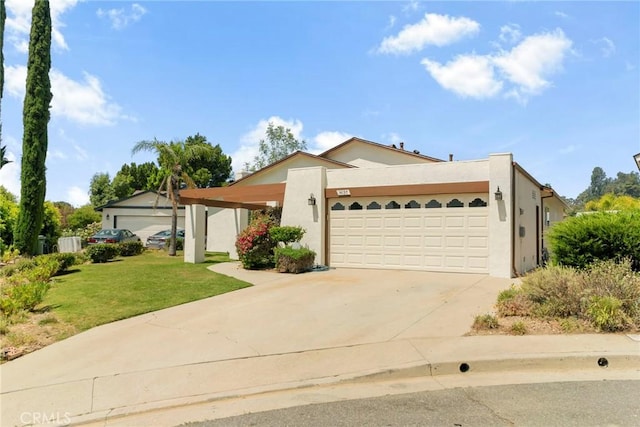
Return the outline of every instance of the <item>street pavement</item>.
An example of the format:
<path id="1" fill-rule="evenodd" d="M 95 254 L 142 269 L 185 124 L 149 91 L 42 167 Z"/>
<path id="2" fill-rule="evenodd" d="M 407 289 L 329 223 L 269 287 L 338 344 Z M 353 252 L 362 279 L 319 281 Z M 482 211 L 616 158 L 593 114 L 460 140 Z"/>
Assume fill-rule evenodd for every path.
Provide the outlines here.
<path id="1" fill-rule="evenodd" d="M 640 378 L 640 337 L 602 334 L 561 336 L 464 336 L 476 315 L 491 312 L 497 293 L 514 282 L 481 275 L 379 270 L 340 269 L 296 275 L 241 270 L 235 262 L 211 266 L 213 270 L 253 283 L 254 287 L 100 326 L 0 366 L 0 425 L 59 424 L 132 425 L 176 425 L 184 421 L 212 419 L 209 402 L 216 402 L 216 418 L 237 411 L 250 413 L 265 402 L 252 407 L 255 397 L 274 396 L 284 391 L 358 382 L 361 390 L 371 390 L 371 384 L 415 378 L 451 378 L 468 383 L 482 375 L 497 372 L 524 372 L 533 377 L 544 371 L 586 369 L 606 377 Z M 227 401 L 229 412 L 219 409 Z M 275 400 L 268 409 L 282 405 Z"/>

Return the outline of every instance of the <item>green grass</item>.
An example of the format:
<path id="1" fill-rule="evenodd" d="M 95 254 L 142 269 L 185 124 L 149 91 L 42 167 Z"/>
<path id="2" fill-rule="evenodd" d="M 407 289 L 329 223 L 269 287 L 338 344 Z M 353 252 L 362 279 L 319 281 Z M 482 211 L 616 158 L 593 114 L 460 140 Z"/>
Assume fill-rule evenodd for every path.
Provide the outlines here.
<path id="1" fill-rule="evenodd" d="M 248 283 L 207 270 L 208 265 L 229 260 L 226 254 L 207 254 L 205 264 L 194 264 L 184 263 L 181 253 L 174 257 L 170 257 L 163 251 L 148 251 L 139 256 L 120 258 L 104 264 L 86 264 L 72 267 L 66 275 L 58 276 L 44 300 L 43 306 L 47 307 L 62 320 L 71 324 L 81 331 L 103 324 L 145 313 L 205 298 L 250 286 Z"/>

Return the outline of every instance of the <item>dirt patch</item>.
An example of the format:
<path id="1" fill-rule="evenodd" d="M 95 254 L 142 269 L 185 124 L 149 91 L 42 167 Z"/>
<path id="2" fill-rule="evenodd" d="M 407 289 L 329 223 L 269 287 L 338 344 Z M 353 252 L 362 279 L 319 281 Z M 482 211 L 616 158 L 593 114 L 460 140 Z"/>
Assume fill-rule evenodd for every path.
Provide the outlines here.
<path id="1" fill-rule="evenodd" d="M 11 360 L 37 350 L 53 343 L 59 341 L 76 333 L 75 327 L 58 319 L 54 314 L 45 312 L 43 313 L 32 313 L 7 326 L 5 330 L 0 336 L 1 340 L 0 359 L 3 362 Z"/>
<path id="2" fill-rule="evenodd" d="M 483 326 L 477 327 L 473 326 L 466 336 L 485 335 L 546 335 L 569 334 L 580 334 L 599 333 L 599 331 L 586 321 L 575 318 L 559 319 L 543 319 L 524 316 L 510 316 L 506 317 L 496 317 L 498 324 L 491 327 Z M 639 331 L 635 330 L 618 331 L 622 333 L 636 333 Z"/>

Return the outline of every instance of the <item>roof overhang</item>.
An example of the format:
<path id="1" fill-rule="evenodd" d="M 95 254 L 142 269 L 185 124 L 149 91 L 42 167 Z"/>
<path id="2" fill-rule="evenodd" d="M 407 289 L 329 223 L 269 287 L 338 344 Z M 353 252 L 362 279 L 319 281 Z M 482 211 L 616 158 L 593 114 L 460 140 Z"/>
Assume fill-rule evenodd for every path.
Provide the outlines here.
<path id="1" fill-rule="evenodd" d="M 240 208 L 252 210 L 264 209 L 271 201 L 283 205 L 286 183 L 277 183 L 275 184 L 269 184 L 221 187 L 198 189 L 185 189 L 180 191 L 180 203 L 184 205 L 197 204 L 214 207 L 227 208 Z"/>

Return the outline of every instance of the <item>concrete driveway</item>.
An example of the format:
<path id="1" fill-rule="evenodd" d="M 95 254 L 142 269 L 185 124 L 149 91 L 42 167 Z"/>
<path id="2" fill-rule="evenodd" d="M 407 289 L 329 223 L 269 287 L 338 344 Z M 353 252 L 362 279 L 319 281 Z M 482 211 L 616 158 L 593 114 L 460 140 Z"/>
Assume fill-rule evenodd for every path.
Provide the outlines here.
<path id="1" fill-rule="evenodd" d="M 57 392 L 69 394 L 67 402 L 84 402 L 78 413 L 87 413 L 86 407 L 96 410 L 95 380 L 99 378 L 125 378 L 127 374 L 135 375 L 215 362 L 227 362 L 310 351 L 397 341 L 407 342 L 408 338 L 459 337 L 468 331 L 475 315 L 490 311 L 500 290 L 507 288 L 514 280 L 493 278 L 483 275 L 374 270 L 342 269 L 296 275 L 238 270 L 236 263 L 213 265 L 214 270 L 251 282 L 257 286 L 147 314 L 95 328 L 8 363 L 1 367 L 3 402 L 3 413 L 9 401 L 13 412 L 29 407 L 25 399 L 38 399 L 38 389 L 44 402 Z M 103 409 L 113 408 L 109 395 L 127 392 L 118 389 L 105 385 Z M 286 366 L 272 368 L 286 370 Z M 157 385 L 170 388 L 171 384 Z"/>

